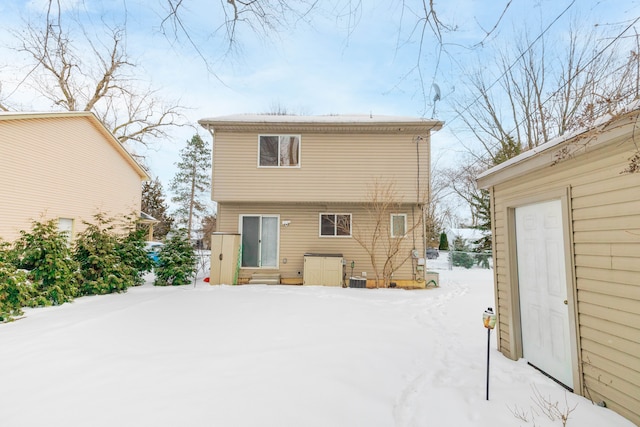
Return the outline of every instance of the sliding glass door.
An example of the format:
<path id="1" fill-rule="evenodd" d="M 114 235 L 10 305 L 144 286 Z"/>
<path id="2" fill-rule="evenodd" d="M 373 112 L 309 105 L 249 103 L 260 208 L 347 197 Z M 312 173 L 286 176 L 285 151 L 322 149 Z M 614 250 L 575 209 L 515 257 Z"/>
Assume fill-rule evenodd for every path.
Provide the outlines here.
<path id="1" fill-rule="evenodd" d="M 279 216 L 247 215 L 241 216 L 242 250 L 242 267 L 257 267 L 276 268 L 278 265 L 278 228 Z"/>

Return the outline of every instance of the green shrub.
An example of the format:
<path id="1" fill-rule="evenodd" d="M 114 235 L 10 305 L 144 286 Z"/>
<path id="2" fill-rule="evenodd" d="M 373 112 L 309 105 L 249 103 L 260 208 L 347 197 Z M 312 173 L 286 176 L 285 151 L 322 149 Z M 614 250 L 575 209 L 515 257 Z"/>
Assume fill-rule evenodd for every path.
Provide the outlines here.
<path id="1" fill-rule="evenodd" d="M 105 218 L 103 214 L 95 214 L 94 219 L 95 223 L 85 223 L 87 227 L 77 238 L 73 256 L 80 265 L 80 279 L 79 292 L 83 295 L 95 295 L 126 291 L 127 287 L 135 285 L 136 270 L 123 261 L 119 253 L 120 245 L 118 238 L 114 231 L 113 219 Z"/>
<path id="2" fill-rule="evenodd" d="M 154 283 L 155 286 L 180 285 L 189 284 L 192 277 L 195 273 L 196 269 L 196 257 L 195 252 L 183 228 L 173 234 L 165 243 L 159 253 L 159 262 L 155 269 L 156 277 Z"/>
<path id="3" fill-rule="evenodd" d="M 23 314 L 22 307 L 26 306 L 30 297 L 27 276 L 25 270 L 18 270 L 11 264 L 0 260 L 0 321 L 5 321 L 10 320 L 15 316 Z"/>
<path id="4" fill-rule="evenodd" d="M 147 255 L 145 248 L 145 240 L 147 232 L 143 229 L 132 229 L 128 234 L 118 240 L 116 251 L 122 262 L 132 269 L 133 278 L 133 285 L 137 286 L 144 283 L 143 277 L 145 273 L 150 271 L 154 268 L 154 263 Z"/>
<path id="5" fill-rule="evenodd" d="M 491 255 L 488 253 L 479 253 L 475 255 L 476 263 L 479 267 L 486 269 L 490 268 L 489 260 Z"/>
<path id="6" fill-rule="evenodd" d="M 77 263 L 72 259 L 66 233 L 58 231 L 58 224 L 56 220 L 52 220 L 45 222 L 33 221 L 31 232 L 21 231 L 20 238 L 16 241 L 10 254 L 9 259 L 17 269 L 27 270 L 27 278 L 32 284 L 32 297 L 27 304 L 31 306 L 48 305 L 52 304 L 56 305 L 73 300 L 77 293 Z"/>
<path id="7" fill-rule="evenodd" d="M 474 266 L 474 258 L 469 255 L 468 253 L 464 252 L 452 252 L 452 260 L 453 266 L 461 266 L 468 269 Z"/>
<path id="8" fill-rule="evenodd" d="M 9 244 L 0 241 L 0 322 L 12 320 L 13 316 L 17 316 L 22 314 L 22 308 L 26 305 L 29 298 L 29 286 L 25 270 L 18 270 L 12 263 L 8 261 L 10 257 Z"/>
<path id="9" fill-rule="evenodd" d="M 446 234 L 447 233 L 443 232 L 440 234 L 439 249 L 439 250 L 444 251 L 448 251 L 449 249 L 448 239 Z"/>

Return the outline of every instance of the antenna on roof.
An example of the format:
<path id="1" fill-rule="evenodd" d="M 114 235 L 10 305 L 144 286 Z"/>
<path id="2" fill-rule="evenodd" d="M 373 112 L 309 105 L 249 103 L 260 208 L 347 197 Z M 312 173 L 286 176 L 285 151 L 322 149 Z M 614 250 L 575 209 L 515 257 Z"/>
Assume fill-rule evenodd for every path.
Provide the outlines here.
<path id="1" fill-rule="evenodd" d="M 370 109 L 370 118 L 372 118 L 372 112 Z"/>
<path id="2" fill-rule="evenodd" d="M 433 109 L 432 118 L 435 118 L 436 106 L 436 102 L 440 100 L 441 100 L 441 91 L 439 87 L 436 83 L 433 83 L 432 86 L 434 91 L 433 104 Z"/>

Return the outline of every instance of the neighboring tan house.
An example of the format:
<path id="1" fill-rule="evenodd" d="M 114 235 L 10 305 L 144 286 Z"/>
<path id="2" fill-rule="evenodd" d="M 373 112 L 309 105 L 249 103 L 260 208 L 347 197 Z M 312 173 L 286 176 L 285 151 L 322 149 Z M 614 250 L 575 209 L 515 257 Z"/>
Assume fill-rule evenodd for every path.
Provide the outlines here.
<path id="1" fill-rule="evenodd" d="M 148 179 L 147 174 L 118 141 L 91 112 L 62 112 L 40 113 L 2 112 L 0 118 L 0 239 L 11 242 L 17 238 L 21 230 L 31 230 L 32 221 L 58 219 L 60 230 L 69 231 L 72 237 L 84 228 L 82 221 L 91 221 L 96 213 L 101 212 L 111 216 L 139 213 L 141 204 L 141 181 Z"/>
<path id="2" fill-rule="evenodd" d="M 287 284 L 343 284 L 343 276 L 367 276 L 369 286 L 373 286 L 374 275 L 370 258 L 353 236 L 365 234 L 368 224 L 366 202 L 370 201 L 375 182 L 386 184 L 393 183 L 401 208 L 386 215 L 384 226 L 402 238 L 397 260 L 408 259 L 392 278 L 400 286 L 405 282 L 423 281 L 425 248 L 424 229 L 420 223 L 421 207 L 429 196 L 430 132 L 442 127 L 442 122 L 417 118 L 382 116 L 339 116 L 234 115 L 199 120 L 200 124 L 213 134 L 212 200 L 218 203 L 217 230 L 224 233 L 237 233 L 240 237 L 240 268 L 237 278 L 239 283 L 267 281 L 269 274 L 277 282 Z M 318 272 L 311 264 L 325 270 Z M 330 278 L 322 277 L 325 271 Z"/>
<path id="3" fill-rule="evenodd" d="M 640 110 L 636 109 L 613 118 L 602 119 L 591 129 L 543 144 L 487 171 L 478 178 L 478 187 L 490 190 L 492 220 L 495 289 L 499 334 L 499 350 L 510 359 L 524 359 L 576 393 L 606 406 L 640 426 L 640 174 L 628 172 L 634 156 L 638 156 L 640 144 Z"/>

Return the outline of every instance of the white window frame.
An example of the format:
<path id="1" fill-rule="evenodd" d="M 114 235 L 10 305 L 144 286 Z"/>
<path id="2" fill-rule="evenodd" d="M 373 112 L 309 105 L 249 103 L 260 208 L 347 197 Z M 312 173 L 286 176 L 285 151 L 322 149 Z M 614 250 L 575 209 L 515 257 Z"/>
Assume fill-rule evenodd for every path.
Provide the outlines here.
<path id="1" fill-rule="evenodd" d="M 393 213 L 391 214 L 390 215 L 390 234 L 392 238 L 402 238 L 406 237 L 407 229 L 407 214 L 405 213 Z M 397 217 L 401 217 L 403 218 L 404 226 L 404 231 L 402 235 L 395 235 L 394 230 L 394 218 Z"/>
<path id="2" fill-rule="evenodd" d="M 259 134 L 258 137 L 258 151 L 257 162 L 258 168 L 300 168 L 301 162 L 301 150 L 302 140 L 301 135 L 297 134 Z M 289 138 L 294 137 L 298 139 L 297 165 L 280 165 L 281 158 L 279 154 L 278 159 L 278 165 L 261 165 L 261 145 L 263 137 L 278 137 L 278 153 L 280 153 L 280 145 L 283 138 Z"/>
<path id="3" fill-rule="evenodd" d="M 68 246 L 70 246 L 73 240 L 74 234 L 75 222 L 74 218 L 60 217 L 58 219 L 58 230 L 61 232 L 65 232 L 67 233 L 66 237 Z"/>
<path id="4" fill-rule="evenodd" d="M 243 217 L 258 217 L 261 223 L 263 218 L 275 218 L 277 226 L 276 231 L 276 246 L 275 259 L 276 263 L 275 266 L 263 265 L 262 254 L 262 248 L 259 248 L 258 262 L 259 266 L 240 266 L 240 269 L 279 269 L 280 245 L 280 214 L 240 214 L 238 217 L 238 229 L 240 234 L 243 235 Z"/>
<path id="5" fill-rule="evenodd" d="M 351 213 L 344 213 L 324 212 L 320 212 L 318 218 L 318 232 L 320 238 L 351 238 L 353 229 L 353 217 Z M 349 235 L 337 235 L 337 224 L 335 218 L 338 216 L 349 216 Z M 334 217 L 334 235 L 326 235 L 322 234 L 322 216 L 333 215 Z"/>

